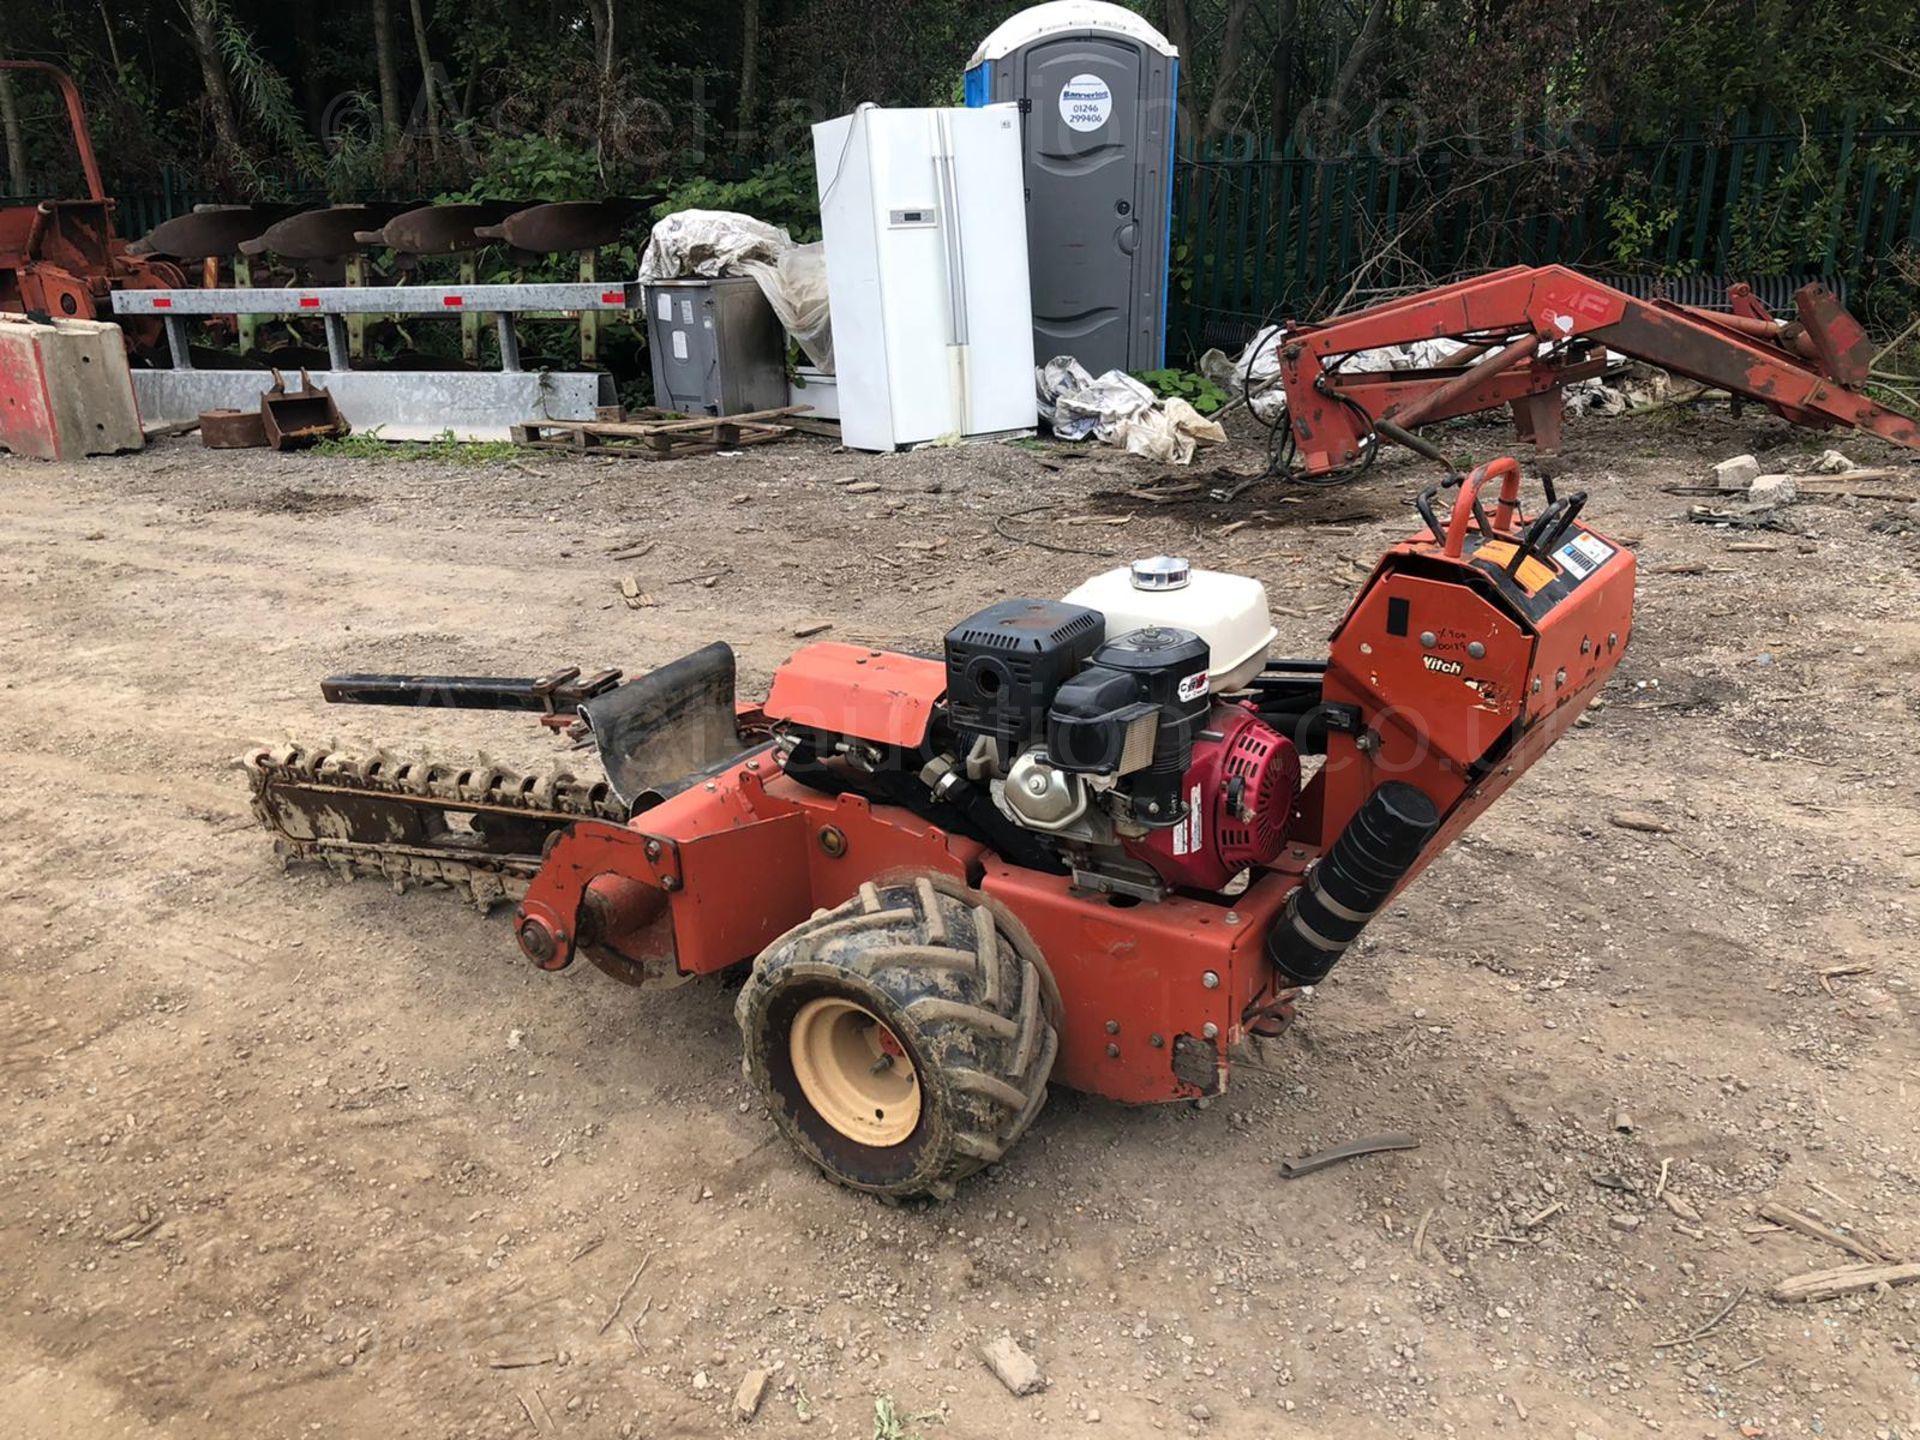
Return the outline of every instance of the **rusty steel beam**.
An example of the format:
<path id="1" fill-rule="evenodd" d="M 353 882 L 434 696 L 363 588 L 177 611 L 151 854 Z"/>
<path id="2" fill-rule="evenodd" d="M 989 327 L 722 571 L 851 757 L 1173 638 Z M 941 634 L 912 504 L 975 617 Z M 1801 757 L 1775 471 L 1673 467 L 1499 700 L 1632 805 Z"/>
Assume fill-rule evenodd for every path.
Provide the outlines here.
<path id="1" fill-rule="evenodd" d="M 62 95 L 91 200 L 104 204 L 108 199 L 101 171 L 94 151 L 82 97 L 75 81 L 64 70 L 46 61 L 0 59 L 0 69 L 36 72 L 49 76 Z"/>
<path id="2" fill-rule="evenodd" d="M 1406 429 L 1417 426 L 1429 417 L 1443 410 L 1462 394 L 1535 354 L 1538 349 L 1539 337 L 1531 332 L 1517 337 L 1498 350 L 1485 356 L 1460 373 L 1453 376 L 1405 406 L 1394 406 L 1387 416 Z"/>
<path id="3" fill-rule="evenodd" d="M 1920 425 L 1862 393 L 1872 346 L 1864 331 L 1824 286 L 1807 286 L 1795 294 L 1798 319 L 1782 325 L 1740 285 L 1730 291 L 1733 313 L 1699 313 L 1671 302 L 1643 300 L 1563 266 L 1516 267 L 1391 301 L 1319 324 L 1292 326 L 1279 343 L 1280 372 L 1297 459 L 1307 474 L 1327 474 L 1364 459 L 1378 420 L 1390 420 L 1403 434 L 1424 422 L 1504 404 L 1514 405 L 1517 426 L 1545 452 L 1557 443 L 1559 426 L 1545 397 L 1572 378 L 1584 361 L 1564 366 L 1534 355 L 1542 340 L 1605 347 L 1762 404 L 1794 423 L 1818 427 L 1850 425 L 1909 448 L 1920 449 Z M 1470 348 L 1443 368 L 1344 375 L 1338 367 L 1351 354 L 1439 338 L 1461 339 Z M 1509 373 L 1525 360 L 1533 371 L 1528 378 Z M 1513 336 L 1489 354 L 1490 336 Z M 1550 383 L 1537 384 L 1544 366 Z"/>

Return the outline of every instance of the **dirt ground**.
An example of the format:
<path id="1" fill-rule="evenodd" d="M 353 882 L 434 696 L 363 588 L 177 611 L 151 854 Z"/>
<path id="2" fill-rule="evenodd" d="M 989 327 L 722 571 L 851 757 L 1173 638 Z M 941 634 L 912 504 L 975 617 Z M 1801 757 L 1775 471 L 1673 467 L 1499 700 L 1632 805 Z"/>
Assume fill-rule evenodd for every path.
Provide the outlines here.
<path id="1" fill-rule="evenodd" d="M 1669 486 L 1742 449 L 1789 469 L 1830 443 L 1765 417 L 1674 411 L 1570 423 L 1565 476 L 1644 563 L 1637 637 L 1605 701 L 1380 920 L 1279 1047 L 1212 1106 L 1129 1110 L 1057 1090 L 1032 1134 L 949 1205 L 889 1209 L 829 1184 L 795 1160 L 741 1080 L 730 992 L 710 983 L 636 993 L 586 967 L 546 976 L 519 961 L 506 924 L 442 894 L 281 871 L 249 818 L 237 755 L 281 738 L 591 764 L 523 720 L 328 709 L 316 681 L 340 669 L 536 673 L 564 664 L 646 666 L 725 637 L 756 687 L 815 619 L 835 638 L 930 646 L 952 621 L 1005 594 L 1059 595 L 1093 569 L 1164 549 L 1266 581 L 1286 653 L 1314 654 L 1373 555 L 1409 529 L 1421 463 L 1395 458 L 1338 492 L 1256 491 L 1238 508 L 1128 498 L 1165 472 L 1143 460 L 1005 447 L 866 458 L 809 438 L 733 456 L 657 464 L 551 456 L 485 465 L 209 454 L 190 439 L 79 466 L 0 460 L 0 1109 L 0 1434 L 24 1437 L 692 1436 L 1021 1437 L 1074 1432 L 1226 1436 L 1920 1436 L 1920 1286 L 1797 1308 L 1765 1298 L 1774 1281 L 1850 1258 L 1826 1242 L 1755 1225 L 1770 1200 L 1911 1254 L 1920 1244 L 1920 813 L 1920 519 L 1904 501 L 1807 500 L 1784 512 L 1794 531 L 1745 535 L 1692 523 Z M 1420 1148 L 1283 1181 L 1277 1159 L 1387 1128 L 1414 1131 Z M 1016 1400 L 981 1365 L 979 1344 L 1008 1331 L 1042 1364 L 1049 1388 Z M 1850 436 L 1841 447 L 1920 495 L 1920 464 Z M 735 1387 L 756 1366 L 774 1373 L 757 1419 L 733 1418 Z M 1508 442 L 1484 425 L 1452 437 L 1485 457 Z M 1650 812 L 1671 834 L 1617 828 L 1621 811 Z M 1253 469 L 1247 441 L 1201 463 Z M 622 604 L 627 575 L 657 603 Z"/>

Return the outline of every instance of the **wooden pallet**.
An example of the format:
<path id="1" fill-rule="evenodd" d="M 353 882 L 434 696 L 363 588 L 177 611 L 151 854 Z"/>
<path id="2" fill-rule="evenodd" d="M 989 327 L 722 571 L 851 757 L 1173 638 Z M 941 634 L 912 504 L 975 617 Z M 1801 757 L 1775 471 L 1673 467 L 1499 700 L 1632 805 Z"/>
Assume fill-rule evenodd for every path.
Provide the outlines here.
<path id="1" fill-rule="evenodd" d="M 796 432 L 794 426 L 774 422 L 798 415 L 811 407 L 793 406 L 733 416 L 685 418 L 658 411 L 642 411 L 631 419 L 583 422 L 538 420 L 510 427 L 513 442 L 524 447 L 659 459 L 685 458 L 780 440 Z"/>

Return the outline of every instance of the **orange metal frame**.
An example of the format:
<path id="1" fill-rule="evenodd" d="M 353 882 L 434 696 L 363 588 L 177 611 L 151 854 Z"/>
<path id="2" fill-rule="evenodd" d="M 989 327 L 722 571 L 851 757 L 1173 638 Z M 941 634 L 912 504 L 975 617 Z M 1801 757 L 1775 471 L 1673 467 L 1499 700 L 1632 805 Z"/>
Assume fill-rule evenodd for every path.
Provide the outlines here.
<path id="1" fill-rule="evenodd" d="M 866 881 L 903 870 L 949 874 L 1003 905 L 1027 928 L 1052 972 L 1062 999 L 1057 1082 L 1124 1102 L 1162 1101 L 1216 1092 L 1226 1084 L 1230 1053 L 1258 1009 L 1279 996 L 1263 940 L 1305 872 L 1378 785 L 1393 778 L 1419 785 L 1446 816 L 1423 864 L 1511 784 L 1568 727 L 1618 664 L 1630 633 L 1634 556 L 1575 523 L 1567 532 L 1579 563 L 1547 557 L 1506 571 L 1522 526 L 1519 466 L 1503 459 L 1466 478 L 1448 524 L 1393 547 L 1333 635 L 1323 699 L 1353 708 L 1364 723 L 1331 735 L 1325 760 L 1300 795 L 1286 851 L 1235 898 L 1174 895 L 1155 903 L 1077 890 L 1069 878 L 1013 866 L 974 840 L 949 834 L 905 810 L 814 790 L 781 773 L 778 747 L 766 744 L 622 825 L 581 821 L 554 844 L 515 917 L 518 942 L 535 963 L 558 970 L 582 950 L 617 975 L 665 981 L 742 964 L 818 909 L 842 903 Z M 803 649 L 779 674 L 768 709 L 815 708 L 827 728 L 917 745 L 938 695 L 939 663 L 836 644 Z M 1212 1048 L 1211 1075 L 1175 1074 L 1173 1052 L 1182 1039 Z M 1481 490 L 1500 486 L 1483 533 Z"/>
<path id="2" fill-rule="evenodd" d="M 1639 299 L 1564 266 L 1515 266 L 1314 324 L 1289 325 L 1277 346 L 1298 462 L 1307 473 L 1326 473 L 1357 462 L 1381 420 L 1407 430 L 1426 422 L 1511 404 L 1522 435 L 1546 455 L 1559 448 L 1559 389 L 1596 372 L 1607 348 L 1762 404 L 1795 423 L 1820 428 L 1849 425 L 1920 450 L 1920 425 L 1860 393 L 1871 348 L 1864 331 L 1828 290 L 1813 284 L 1796 293 L 1796 319 L 1785 324 L 1769 315 L 1744 285 L 1731 287 L 1732 315 Z M 1349 374 L 1338 365 L 1354 353 L 1435 338 L 1454 338 L 1468 345 L 1448 368 Z"/>
<path id="3" fill-rule="evenodd" d="M 71 76 L 47 62 L 0 59 L 0 70 L 44 73 L 61 93 L 89 193 L 85 200 L 52 200 L 0 207 L 0 309 L 90 320 L 108 314 L 108 296 L 114 288 L 178 288 L 186 285 L 185 273 L 171 262 L 132 256 L 113 228 L 114 201 L 108 197 L 93 148 L 81 94 Z M 128 339 L 144 349 L 160 343 L 164 328 L 157 318 L 128 321 Z"/>

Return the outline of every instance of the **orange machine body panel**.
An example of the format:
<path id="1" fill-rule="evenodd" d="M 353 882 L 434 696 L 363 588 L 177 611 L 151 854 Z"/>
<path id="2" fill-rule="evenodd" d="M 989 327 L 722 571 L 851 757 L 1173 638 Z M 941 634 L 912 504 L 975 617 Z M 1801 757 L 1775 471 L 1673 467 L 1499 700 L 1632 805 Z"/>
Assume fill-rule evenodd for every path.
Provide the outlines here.
<path id="1" fill-rule="evenodd" d="M 795 653 L 776 672 L 763 712 L 767 720 L 802 725 L 832 734 L 857 737 L 913 749 L 924 741 L 935 707 L 946 691 L 946 669 L 943 661 L 836 642 L 814 644 Z"/>
<path id="2" fill-rule="evenodd" d="M 714 973 L 746 960 L 819 908 L 830 908 L 853 896 L 863 882 L 894 871 L 942 872 L 973 884 L 984 848 L 968 838 L 948 834 L 908 811 L 852 795 L 826 796 L 780 774 L 777 751 L 769 745 L 638 815 L 625 826 L 587 820 L 574 825 L 554 844 L 519 909 L 516 932 L 536 924 L 554 940 L 546 968 L 563 968 L 579 943 L 606 948 L 621 961 L 662 978 Z M 614 874 L 667 894 L 666 906 L 642 910 L 635 931 L 595 935 L 583 923 L 581 907 L 587 887 L 602 874 Z"/>
<path id="3" fill-rule="evenodd" d="M 1425 534 L 1391 549 L 1332 638 L 1323 700 L 1353 707 L 1368 718 L 1362 732 L 1330 736 L 1325 764 L 1301 795 L 1295 842 L 1318 854 L 1379 784 L 1398 778 L 1426 791 L 1447 818 L 1402 887 L 1569 727 L 1616 669 L 1630 636 L 1637 564 L 1631 551 L 1574 522 L 1545 557 L 1514 560 L 1517 546 L 1500 536 L 1519 526 L 1517 465 L 1500 460 L 1469 481 L 1501 475 L 1504 486 L 1487 535 L 1467 523 L 1474 495 L 1463 494 L 1443 535 Z"/>

